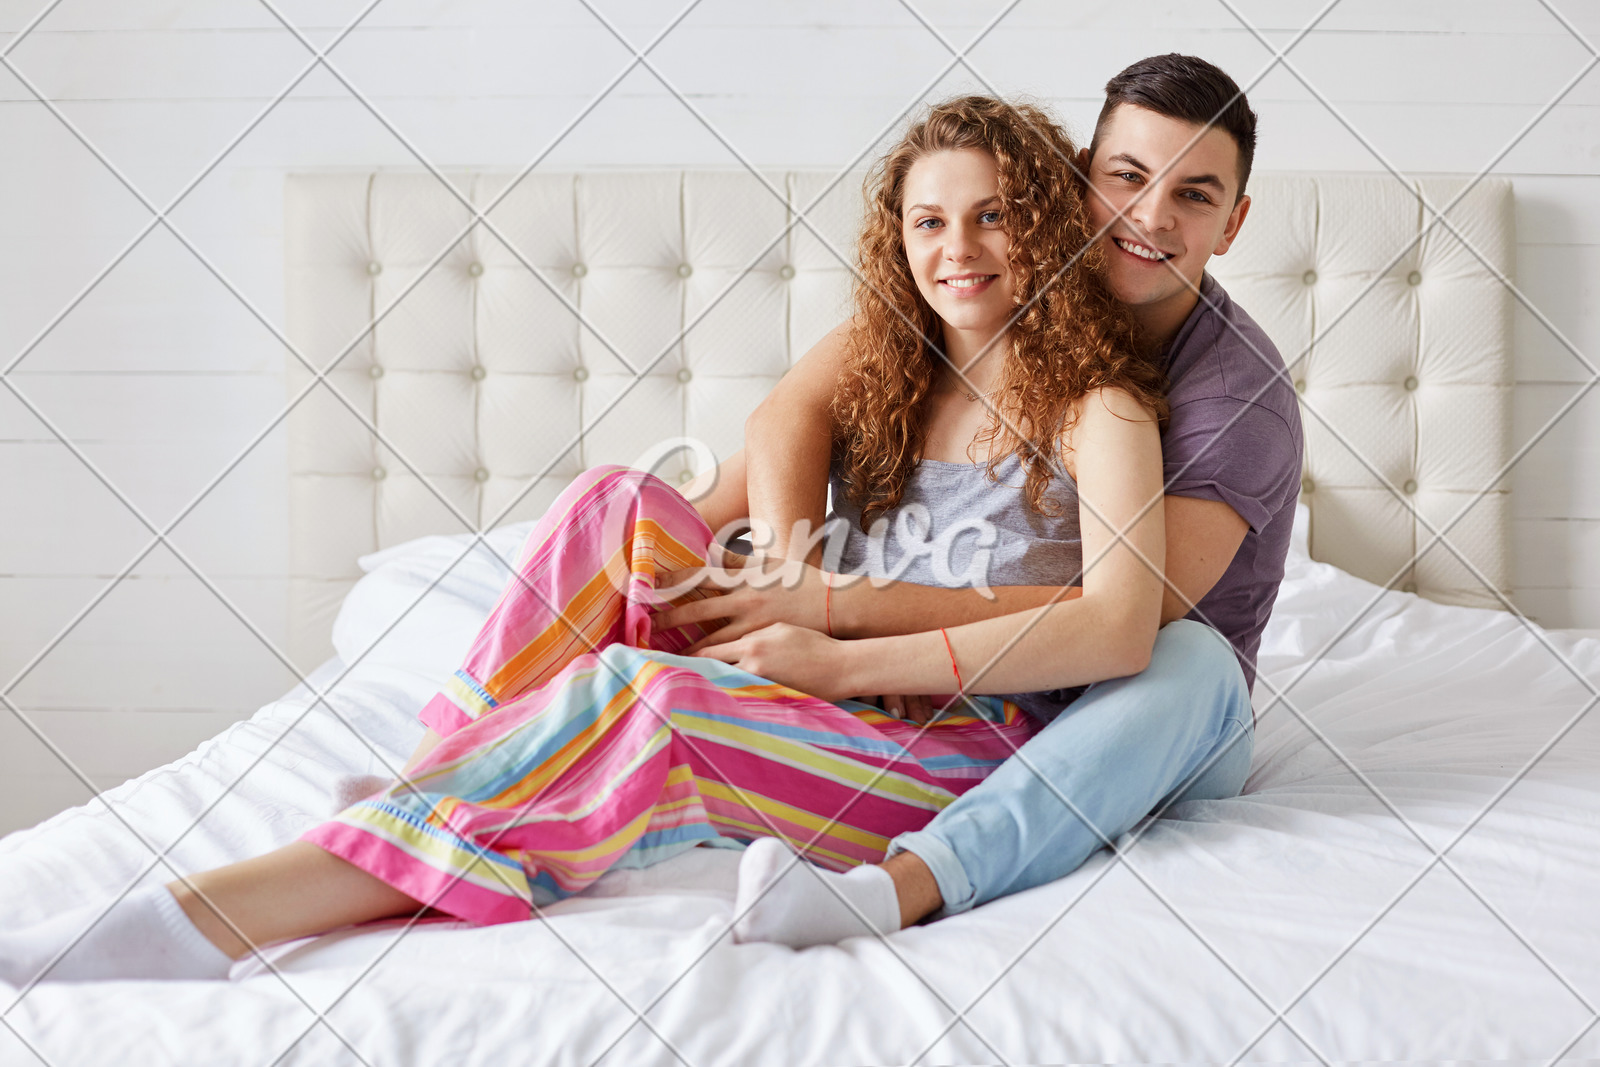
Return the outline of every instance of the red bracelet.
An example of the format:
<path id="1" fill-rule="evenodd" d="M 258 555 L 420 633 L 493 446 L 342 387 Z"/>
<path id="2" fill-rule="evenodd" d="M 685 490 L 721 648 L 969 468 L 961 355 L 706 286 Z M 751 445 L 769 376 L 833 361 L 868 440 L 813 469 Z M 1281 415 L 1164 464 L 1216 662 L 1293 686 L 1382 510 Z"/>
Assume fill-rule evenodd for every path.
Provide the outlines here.
<path id="1" fill-rule="evenodd" d="M 940 632 L 943 637 L 950 659 L 957 686 L 957 695 L 964 695 L 964 687 L 956 660 L 947 634 L 944 628 L 940 628 Z"/>
<path id="2" fill-rule="evenodd" d="M 830 638 L 834 636 L 831 626 L 831 598 L 832 586 L 824 576 L 825 587 L 826 591 L 825 596 L 825 624 L 827 634 Z"/>

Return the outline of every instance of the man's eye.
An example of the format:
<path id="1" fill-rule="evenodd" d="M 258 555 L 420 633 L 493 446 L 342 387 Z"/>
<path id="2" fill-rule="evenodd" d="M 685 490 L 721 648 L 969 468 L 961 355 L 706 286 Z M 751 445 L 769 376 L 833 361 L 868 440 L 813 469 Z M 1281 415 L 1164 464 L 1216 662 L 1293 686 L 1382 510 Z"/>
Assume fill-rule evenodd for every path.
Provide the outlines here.
<path id="1" fill-rule="evenodd" d="M 1186 190 L 1184 195 L 1195 202 L 1205 204 L 1209 204 L 1211 200 L 1202 193 L 1196 190 Z"/>
<path id="2" fill-rule="evenodd" d="M 1115 176 L 1128 181 L 1137 181 L 1141 180 L 1142 176 L 1135 172 L 1125 172 L 1116 173 Z"/>

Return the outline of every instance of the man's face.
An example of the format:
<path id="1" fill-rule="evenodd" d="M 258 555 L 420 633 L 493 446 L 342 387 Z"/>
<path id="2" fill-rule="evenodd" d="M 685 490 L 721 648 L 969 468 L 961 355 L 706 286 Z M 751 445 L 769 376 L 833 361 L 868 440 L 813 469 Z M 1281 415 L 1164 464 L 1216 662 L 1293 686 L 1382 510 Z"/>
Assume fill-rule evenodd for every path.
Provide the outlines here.
<path id="1" fill-rule="evenodd" d="M 1092 160 L 1084 161 L 1089 182 L 1088 207 L 1096 231 L 1105 231 L 1101 239 L 1110 266 L 1109 279 L 1116 296 L 1131 307 L 1142 325 L 1161 336 L 1175 332 L 1197 300 L 1195 292 L 1210 256 L 1226 253 L 1248 210 L 1249 197 L 1239 198 L 1239 154 L 1233 135 L 1217 127 L 1201 133 L 1202 127 L 1124 103 L 1109 115 Z"/>

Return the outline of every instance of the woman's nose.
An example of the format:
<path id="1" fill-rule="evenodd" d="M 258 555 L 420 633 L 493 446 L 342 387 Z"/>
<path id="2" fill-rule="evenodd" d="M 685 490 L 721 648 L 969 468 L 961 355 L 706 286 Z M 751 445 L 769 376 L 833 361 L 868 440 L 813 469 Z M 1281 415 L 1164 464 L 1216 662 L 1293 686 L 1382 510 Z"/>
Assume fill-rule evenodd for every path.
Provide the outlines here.
<path id="1" fill-rule="evenodd" d="M 976 257 L 982 251 L 974 236 L 965 227 L 951 226 L 946 230 L 945 257 L 953 261 L 963 262 Z"/>

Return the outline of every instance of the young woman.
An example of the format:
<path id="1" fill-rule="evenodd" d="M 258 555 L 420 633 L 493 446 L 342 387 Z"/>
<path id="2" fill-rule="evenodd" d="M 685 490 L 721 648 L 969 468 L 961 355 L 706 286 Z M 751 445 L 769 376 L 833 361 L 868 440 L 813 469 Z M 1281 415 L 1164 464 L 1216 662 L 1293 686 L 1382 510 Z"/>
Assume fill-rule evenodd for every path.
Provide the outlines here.
<path id="1" fill-rule="evenodd" d="M 917 828 L 1000 764 L 1071 698 L 1070 687 L 1138 671 L 1140 663 L 1093 653 L 1107 634 L 1156 636 L 1163 555 L 1159 421 L 1164 412 L 1160 375 L 1135 353 L 1130 323 L 1107 291 L 1070 161 L 1077 150 L 1042 111 L 972 96 L 932 108 L 870 177 L 849 358 L 835 395 L 835 502 L 850 524 L 843 569 L 890 567 L 907 580 L 950 585 L 1077 585 L 1098 608 L 1095 628 L 1064 629 L 1058 612 L 995 613 L 994 618 L 894 637 L 845 641 L 850 619 L 872 610 L 873 587 L 809 568 L 771 604 L 781 621 L 716 626 L 727 603 L 699 584 L 667 601 L 657 583 L 723 560 L 705 520 L 677 490 L 643 472 L 605 466 L 582 474 L 534 527 L 509 584 L 454 679 L 420 713 L 430 731 L 398 780 L 270 854 L 128 895 L 50 969 L 49 979 L 220 977 L 253 946 L 430 908 L 480 924 L 528 920 L 540 906 L 578 893 L 611 867 L 648 865 L 700 844 L 742 849 L 737 939 L 759 939 L 812 904 L 792 887 L 796 853 L 825 871 L 844 913 L 879 931 L 901 928 L 894 859 L 880 866 L 891 838 Z M 0 937 L 0 978 L 19 985 L 35 978 L 102 910 L 94 906 Z M 1049 653 L 1067 639 L 1088 650 L 1066 674 Z M 899 539 L 887 546 L 863 532 L 892 519 Z M 948 694 L 864 703 L 880 694 Z"/>

